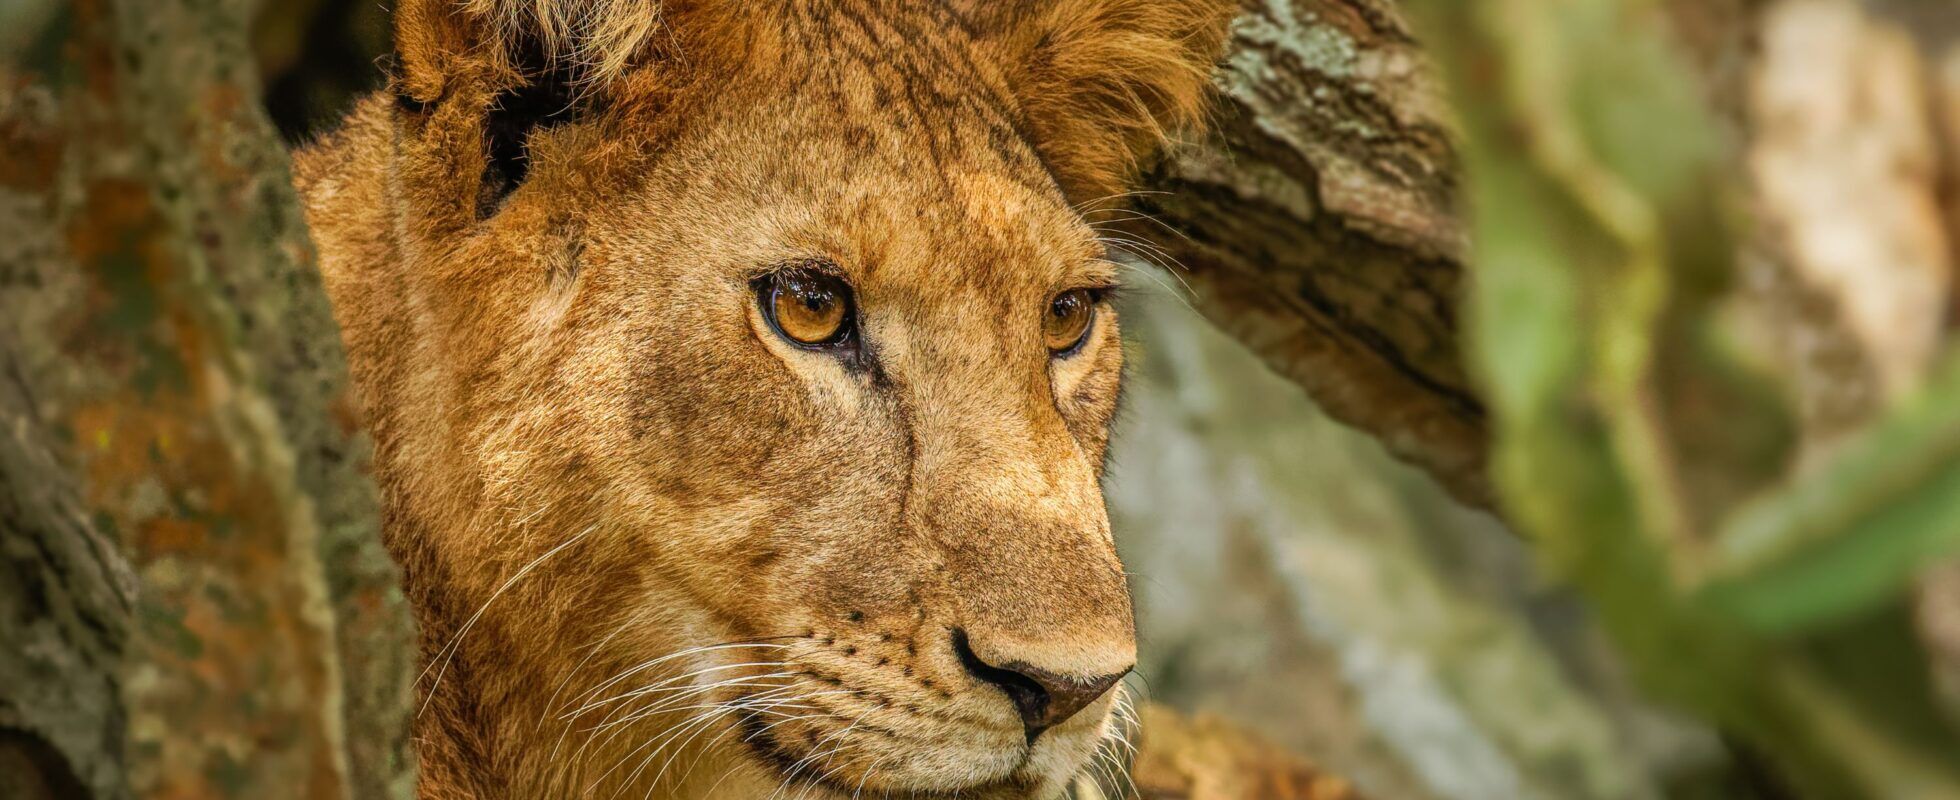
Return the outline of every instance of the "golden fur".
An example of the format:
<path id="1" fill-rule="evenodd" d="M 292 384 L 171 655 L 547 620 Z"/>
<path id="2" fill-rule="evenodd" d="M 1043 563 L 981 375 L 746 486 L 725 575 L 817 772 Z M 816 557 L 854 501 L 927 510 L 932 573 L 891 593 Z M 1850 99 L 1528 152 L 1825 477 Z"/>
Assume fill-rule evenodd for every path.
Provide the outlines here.
<path id="1" fill-rule="evenodd" d="M 1109 726 L 1110 696 L 1029 742 L 1006 696 L 963 667 L 954 636 L 985 664 L 1019 664 L 1082 679 L 1127 671 L 1136 654 L 1126 585 L 1097 487 L 1122 368 L 1115 313 L 1105 306 L 1081 350 L 1053 357 L 1042 342 L 1042 313 L 1056 292 L 1115 281 L 1096 235 L 1073 208 L 1116 192 L 1166 129 L 1194 119 L 1231 4 L 1225 0 L 662 2 L 647 0 L 400 0 L 394 87 L 361 103 L 338 132 L 298 153 L 295 170 L 378 453 L 388 536 L 422 627 L 426 668 L 415 730 L 429 800 L 564 797 L 847 797 L 862 792 L 969 798 L 1051 797 L 1083 765 Z M 864 350 L 850 361 L 789 345 L 763 322 L 751 284 L 774 269 L 820 261 L 854 288 Z"/>

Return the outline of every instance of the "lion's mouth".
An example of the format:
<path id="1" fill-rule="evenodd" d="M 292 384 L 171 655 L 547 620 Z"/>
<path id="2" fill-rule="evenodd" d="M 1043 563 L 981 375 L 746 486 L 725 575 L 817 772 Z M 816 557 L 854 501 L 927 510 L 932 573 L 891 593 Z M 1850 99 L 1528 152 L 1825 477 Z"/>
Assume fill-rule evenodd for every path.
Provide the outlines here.
<path id="1" fill-rule="evenodd" d="M 774 771 L 793 797 L 798 790 L 818 789 L 845 796 L 856 797 L 867 791 L 877 790 L 882 793 L 902 792 L 910 800 L 975 800 L 1021 798 L 1031 796 L 1038 782 L 1012 775 L 986 780 L 955 788 L 918 788 L 899 785 L 866 785 L 869 774 L 860 777 L 838 778 L 831 771 L 810 769 L 811 755 L 797 753 L 779 741 L 762 714 L 751 711 L 742 714 L 737 723 L 741 738 L 750 751 Z"/>

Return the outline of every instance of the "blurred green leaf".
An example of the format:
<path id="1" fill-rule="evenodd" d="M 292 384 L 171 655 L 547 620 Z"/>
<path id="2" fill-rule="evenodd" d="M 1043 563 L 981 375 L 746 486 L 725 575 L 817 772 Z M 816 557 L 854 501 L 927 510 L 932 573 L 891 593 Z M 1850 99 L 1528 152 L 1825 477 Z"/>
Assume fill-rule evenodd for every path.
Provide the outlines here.
<path id="1" fill-rule="evenodd" d="M 1704 601 L 1763 632 L 1781 634 L 1834 622 L 1877 606 L 1897 595 L 1920 568 L 1942 555 L 1960 552 L 1960 359 L 1954 359 L 1931 387 L 1846 445 L 1833 459 L 1776 493 L 1739 509 L 1717 541 L 1708 584 L 1701 591 Z"/>
<path id="2" fill-rule="evenodd" d="M 1734 363 L 1722 358 L 1683 358 L 1733 267 L 1728 173 L 1713 123 L 1650 2 L 1638 0 L 1413 0 L 1409 8 L 1427 24 L 1427 41 L 1450 75 L 1462 123 L 1475 247 L 1475 283 L 1469 298 L 1469 340 L 1497 423 L 1493 472 L 1506 508 L 1553 570 L 1580 587 L 1646 686 L 1760 748 L 1811 797 L 1960 797 L 1960 766 L 1938 754 L 1958 751 L 1952 731 L 1931 712 L 1922 652 L 1899 624 L 1818 630 L 1802 641 L 1764 635 L 1764 620 L 1821 621 L 1893 601 L 1915 562 L 1952 542 L 1960 509 L 1960 389 L 1935 392 L 1766 510 L 1742 515 L 1718 546 L 1706 531 L 1722 509 L 1696 507 L 1700 499 L 1725 497 L 1687 484 L 1712 467 L 1685 468 L 1683 452 L 1749 456 L 1726 466 L 1766 477 L 1762 456 L 1783 452 L 1772 424 L 1750 446 L 1687 450 L 1677 438 L 1695 434 L 1666 406 L 1670 399 L 1722 400 L 1725 415 L 1758 411 L 1729 403 L 1775 402 L 1773 392 L 1732 391 Z M 1712 557 L 1735 592 L 1697 594 L 1687 580 L 1703 575 Z M 1713 558 L 1710 547 L 1738 550 Z"/>

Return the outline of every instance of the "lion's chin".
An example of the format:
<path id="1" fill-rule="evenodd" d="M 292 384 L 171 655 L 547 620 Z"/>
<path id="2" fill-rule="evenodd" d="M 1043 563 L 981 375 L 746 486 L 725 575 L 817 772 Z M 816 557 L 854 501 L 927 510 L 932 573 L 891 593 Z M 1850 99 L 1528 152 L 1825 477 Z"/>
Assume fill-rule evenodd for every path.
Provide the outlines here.
<path id="1" fill-rule="evenodd" d="M 908 780 L 905 774 L 872 770 L 831 770 L 810 768 L 811 757 L 782 746 L 766 733 L 755 735 L 753 729 L 741 738 L 758 770 L 778 784 L 777 796 L 799 798 L 856 798 L 870 796 L 897 796 L 915 800 L 1042 800 L 1059 797 L 1074 771 L 1063 774 L 1039 774 L 1025 751 L 1015 757 L 1016 766 L 1006 774 L 949 785 L 946 781 Z"/>

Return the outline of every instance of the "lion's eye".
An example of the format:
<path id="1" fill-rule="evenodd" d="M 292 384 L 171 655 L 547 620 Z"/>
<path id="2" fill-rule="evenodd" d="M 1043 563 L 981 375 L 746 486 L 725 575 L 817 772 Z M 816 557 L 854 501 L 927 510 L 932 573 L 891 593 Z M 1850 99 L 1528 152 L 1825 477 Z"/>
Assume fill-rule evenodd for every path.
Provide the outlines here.
<path id="1" fill-rule="evenodd" d="M 1051 301 L 1044 319 L 1044 337 L 1046 345 L 1051 353 L 1061 355 L 1071 353 L 1080 347 L 1086 338 L 1095 316 L 1096 300 L 1093 291 L 1086 289 L 1072 289 L 1056 295 Z"/>
<path id="2" fill-rule="evenodd" d="M 849 337 L 852 312 L 851 290 L 842 279 L 826 274 L 803 271 L 789 271 L 768 276 L 758 283 L 758 300 L 765 316 L 776 331 L 791 342 L 808 347 L 825 347 L 843 344 Z"/>

